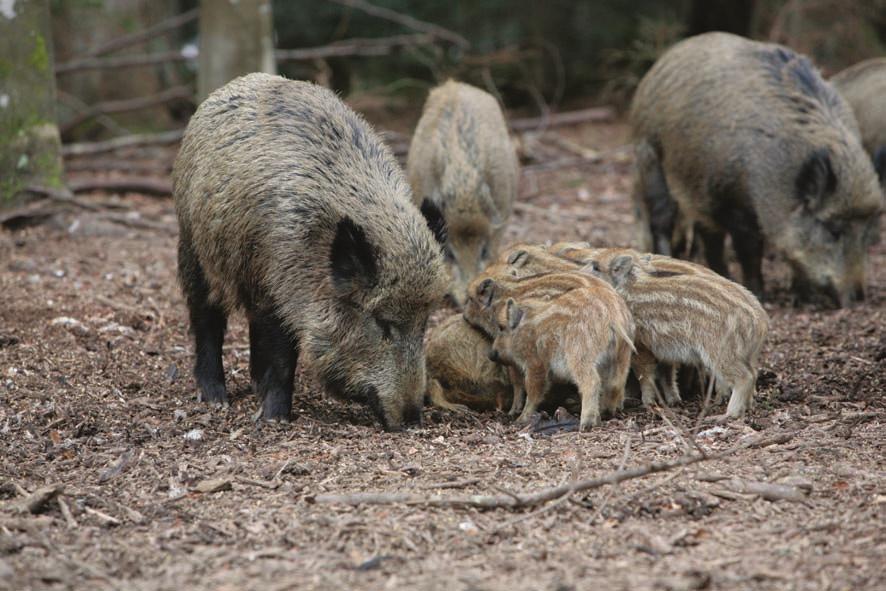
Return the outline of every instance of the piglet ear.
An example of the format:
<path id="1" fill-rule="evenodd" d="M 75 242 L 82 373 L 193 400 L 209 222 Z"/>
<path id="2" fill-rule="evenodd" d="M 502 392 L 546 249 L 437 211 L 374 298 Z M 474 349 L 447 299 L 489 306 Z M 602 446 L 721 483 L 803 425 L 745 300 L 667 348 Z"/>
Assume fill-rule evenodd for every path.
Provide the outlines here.
<path id="1" fill-rule="evenodd" d="M 633 268 L 634 262 L 633 258 L 629 255 L 621 255 L 611 262 L 609 271 L 613 281 L 615 284 L 619 284 L 623 282 Z"/>
<path id="2" fill-rule="evenodd" d="M 523 318 L 524 314 L 523 310 L 519 308 L 515 301 L 509 298 L 507 302 L 507 319 L 508 325 L 511 330 L 516 329 L 519 325 Z"/>
<path id="3" fill-rule="evenodd" d="M 490 306 L 494 297 L 495 287 L 494 279 L 488 278 L 482 281 L 477 288 L 477 297 L 480 303 L 485 307 Z"/>
<path id="4" fill-rule="evenodd" d="M 447 228 L 445 219 L 441 210 L 431 199 L 425 197 L 421 203 L 420 210 L 434 236 L 438 243 L 444 245 L 447 240 Z"/>
<path id="5" fill-rule="evenodd" d="M 367 288 L 376 284 L 378 279 L 378 270 L 376 249 L 368 240 L 363 228 L 358 225 L 350 218 L 345 216 L 338 222 L 330 253 L 331 272 L 334 285 L 341 291 L 351 291 L 357 288 Z"/>
<path id="6" fill-rule="evenodd" d="M 507 264 L 516 267 L 523 267 L 528 262 L 529 256 L 528 252 L 522 249 L 513 252 L 508 256 L 507 260 Z"/>

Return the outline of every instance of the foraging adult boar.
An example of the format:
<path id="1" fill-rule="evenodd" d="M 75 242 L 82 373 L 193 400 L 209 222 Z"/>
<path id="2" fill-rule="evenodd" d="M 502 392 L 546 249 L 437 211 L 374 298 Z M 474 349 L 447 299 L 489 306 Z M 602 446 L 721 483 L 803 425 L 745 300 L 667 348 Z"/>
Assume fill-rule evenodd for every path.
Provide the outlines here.
<path id="1" fill-rule="evenodd" d="M 886 97 L 886 58 L 877 58 L 864 61 L 842 71 L 831 78 L 832 83 L 851 106 L 861 134 L 862 143 L 872 160 L 882 186 L 886 192 Z"/>
<path id="2" fill-rule="evenodd" d="M 442 211 L 447 225 L 447 239 L 445 252 L 451 276 L 450 294 L 455 304 L 461 306 L 464 301 L 467 284 L 496 254 L 516 197 L 518 174 L 516 155 L 500 108 L 494 97 L 472 86 L 450 80 L 431 91 L 411 143 L 408 156 L 407 171 L 416 205 L 433 204 Z"/>
<path id="3" fill-rule="evenodd" d="M 685 273 L 676 270 L 662 271 L 632 254 L 620 254 L 608 260 L 602 258 L 591 265 L 594 272 L 607 279 L 624 299 L 636 323 L 635 342 L 640 353 L 634 361 L 634 368 L 641 383 L 644 403 L 652 394 L 655 364 L 659 362 L 700 366 L 706 370 L 716 379 L 719 393 L 732 392 L 725 415 L 730 418 L 740 417 L 752 406 L 759 358 L 768 328 L 768 317 L 755 296 L 742 286 L 711 272 Z"/>
<path id="4" fill-rule="evenodd" d="M 426 361 L 428 380 L 428 397 L 433 404 L 444 409 L 459 411 L 476 410 L 501 410 L 511 403 L 512 389 L 507 370 L 502 366 L 490 360 L 491 340 L 469 325 L 459 313 L 449 317 L 430 332 L 426 352 Z"/>
<path id="5" fill-rule="evenodd" d="M 387 430 L 419 421 L 425 389 L 424 333 L 427 317 L 445 291 L 445 271 L 439 245 L 428 226 L 440 229 L 440 217 L 426 207 L 427 221 L 414 206 L 402 170 L 369 125 L 329 91 L 315 85 L 263 74 L 252 74 L 236 79 L 207 97 L 189 122 L 173 172 L 173 188 L 180 229 L 179 274 L 196 343 L 195 374 L 201 400 L 216 403 L 227 402 L 221 352 L 227 317 L 237 308 L 245 309 L 249 322 L 251 378 L 262 399 L 262 416 L 269 421 L 290 416 L 294 371 L 299 352 L 304 354 L 333 393 L 367 401 Z"/>
<path id="6" fill-rule="evenodd" d="M 866 244 L 882 202 L 874 170 L 858 139 L 857 125 L 848 105 L 805 58 L 784 47 L 752 41 L 725 33 L 708 33 L 682 41 L 666 52 L 643 78 L 634 97 L 630 116 L 636 143 L 652 147 L 645 156 L 655 160 L 641 165 L 660 169 L 640 191 L 648 198 L 662 198 L 660 180 L 664 178 L 669 196 L 676 201 L 680 215 L 697 228 L 709 265 L 722 275 L 728 273 L 722 251 L 725 234 L 730 234 L 743 272 L 744 283 L 757 295 L 764 289 L 761 268 L 764 241 L 784 255 L 794 270 L 794 290 L 805 299 L 821 299 L 842 306 L 864 297 Z"/>
<path id="7" fill-rule="evenodd" d="M 554 381 L 569 382 L 577 386 L 581 400 L 580 430 L 600 425 L 602 396 L 602 410 L 613 411 L 621 408 L 633 347 L 634 322 L 624 302 L 609 285 L 601 281 L 588 281 L 587 286 L 571 290 L 552 300 L 525 299 L 518 302 L 509 297 L 496 315 L 500 317 L 498 334 L 492 345 L 493 359 L 517 368 L 523 382 L 515 384 L 515 399 L 527 397 L 517 422 L 528 423 Z"/>

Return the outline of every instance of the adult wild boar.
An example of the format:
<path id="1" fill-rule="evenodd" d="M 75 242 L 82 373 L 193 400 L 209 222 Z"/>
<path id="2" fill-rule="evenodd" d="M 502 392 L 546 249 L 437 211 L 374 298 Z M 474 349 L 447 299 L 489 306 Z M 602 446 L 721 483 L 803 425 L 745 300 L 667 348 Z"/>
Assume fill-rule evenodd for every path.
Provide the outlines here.
<path id="1" fill-rule="evenodd" d="M 763 287 L 761 268 L 764 242 L 782 253 L 794 269 L 794 289 L 805 299 L 822 299 L 842 306 L 863 297 L 866 245 L 882 203 L 874 170 L 858 139 L 857 125 L 848 105 L 805 58 L 779 45 L 755 42 L 725 33 L 708 33 L 682 41 L 666 52 L 641 81 L 632 104 L 631 119 L 635 140 L 662 173 L 650 174 L 650 162 L 642 163 L 650 184 L 640 189 L 650 201 L 673 198 L 686 222 L 697 228 L 710 267 L 725 275 L 724 236 L 730 233 L 746 285 L 759 296 Z M 662 198 L 661 178 L 668 190 Z"/>
<path id="2" fill-rule="evenodd" d="M 218 404 L 227 402 L 221 353 L 227 315 L 243 307 L 249 320 L 251 378 L 262 400 L 264 419 L 286 419 L 290 416 L 294 370 L 299 353 L 303 352 L 333 393 L 366 401 L 389 430 L 419 420 L 426 383 L 422 342 L 427 318 L 446 290 L 445 275 L 440 246 L 428 226 L 442 229 L 431 207 L 426 221 L 415 207 L 402 170 L 369 125 L 329 91 L 315 85 L 263 74 L 252 74 L 236 79 L 207 97 L 189 122 L 173 172 L 173 188 L 180 229 L 179 274 L 196 343 L 195 375 L 201 399 Z"/>
<path id="3" fill-rule="evenodd" d="M 518 176 L 516 155 L 500 108 L 494 97 L 472 86 L 450 80 L 431 91 L 411 143 L 408 156 L 407 173 L 415 202 L 423 208 L 428 204 L 434 205 L 441 210 L 446 221 L 448 238 L 445 251 L 451 276 L 450 294 L 455 304 L 460 306 L 464 301 L 467 284 L 496 254 L 516 195 Z"/>
<path id="4" fill-rule="evenodd" d="M 882 186 L 886 189 L 886 58 L 877 58 L 861 62 L 837 74 L 830 79 L 832 83 L 851 106 L 859 127 L 863 145 L 873 161 Z"/>

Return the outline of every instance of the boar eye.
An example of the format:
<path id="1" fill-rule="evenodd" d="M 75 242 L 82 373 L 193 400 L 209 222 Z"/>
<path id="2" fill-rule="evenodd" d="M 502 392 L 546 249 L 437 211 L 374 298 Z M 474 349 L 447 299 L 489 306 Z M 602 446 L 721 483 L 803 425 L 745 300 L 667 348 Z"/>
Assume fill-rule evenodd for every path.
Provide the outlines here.
<path id="1" fill-rule="evenodd" d="M 455 262 L 455 258 L 453 253 L 449 246 L 448 245 L 444 246 L 443 251 L 444 257 L 447 262 Z"/>
<path id="2" fill-rule="evenodd" d="M 832 222 L 824 223 L 824 226 L 833 241 L 838 241 L 842 237 L 844 230 L 842 224 L 837 224 Z"/>
<path id="3" fill-rule="evenodd" d="M 489 259 L 489 249 L 488 244 L 484 244 L 481 249 L 480 255 L 481 261 L 485 261 Z"/>
<path id="4" fill-rule="evenodd" d="M 392 334 L 393 323 L 378 317 L 375 317 L 375 321 L 382 332 L 383 338 L 387 340 L 391 340 Z"/>

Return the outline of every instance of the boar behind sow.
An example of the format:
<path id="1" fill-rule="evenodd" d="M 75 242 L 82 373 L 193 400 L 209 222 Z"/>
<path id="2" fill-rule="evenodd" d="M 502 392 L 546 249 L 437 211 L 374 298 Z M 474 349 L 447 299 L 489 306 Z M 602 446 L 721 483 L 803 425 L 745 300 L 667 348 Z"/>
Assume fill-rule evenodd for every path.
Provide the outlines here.
<path id="1" fill-rule="evenodd" d="M 710 33 L 684 40 L 664 54 L 640 83 L 632 105 L 631 118 L 635 140 L 644 159 L 640 179 L 649 181 L 639 190 L 651 211 L 662 211 L 678 220 L 660 201 L 673 198 L 686 226 L 697 228 L 710 266 L 722 275 L 727 273 L 723 252 L 725 233 L 730 235 L 743 272 L 744 283 L 758 295 L 763 287 L 761 268 L 764 242 L 784 255 L 794 271 L 794 288 L 801 297 L 843 305 L 863 297 L 867 240 L 871 237 L 882 200 L 873 167 L 860 143 L 856 123 L 849 106 L 805 58 L 779 45 L 754 42 L 726 33 Z M 667 228 L 653 228 L 663 240 L 671 238 Z"/>
<path id="2" fill-rule="evenodd" d="M 423 336 L 428 315 L 443 295 L 446 284 L 440 245 L 411 201 L 411 192 L 397 163 L 367 123 L 329 91 L 314 85 L 263 74 L 253 74 L 234 80 L 208 97 L 190 120 L 173 172 L 175 204 L 180 226 L 179 273 L 196 342 L 195 374 L 201 399 L 222 404 L 227 400 L 221 354 L 227 316 L 237 308 L 245 309 L 249 322 L 251 379 L 262 399 L 264 419 L 286 419 L 290 415 L 294 368 L 300 352 L 334 393 L 367 401 L 387 429 L 419 420 L 425 387 Z M 428 210 L 434 228 L 441 229 L 440 218 Z"/>
<path id="3" fill-rule="evenodd" d="M 487 93 L 466 84 L 448 81 L 430 93 L 411 143 L 408 157 L 407 172 L 417 205 L 433 204 L 443 211 L 447 227 L 446 255 L 451 277 L 450 295 L 457 305 L 463 304 L 467 284 L 496 255 L 516 194 L 518 177 L 516 155 L 508 134 L 507 126 L 496 99 Z"/>
<path id="4" fill-rule="evenodd" d="M 886 189 L 886 58 L 877 58 L 864 61 L 842 71 L 831 78 L 833 84 L 850 105 L 858 123 L 863 145 L 873 161 L 882 186 Z"/>

